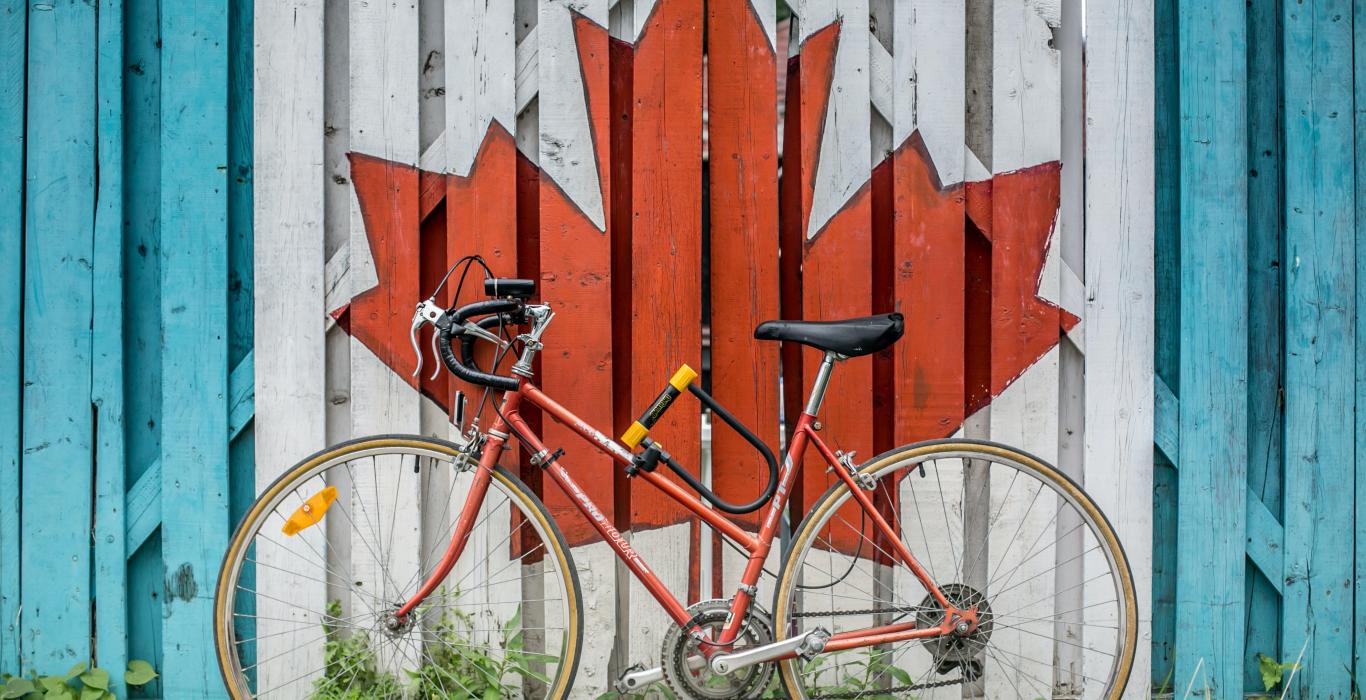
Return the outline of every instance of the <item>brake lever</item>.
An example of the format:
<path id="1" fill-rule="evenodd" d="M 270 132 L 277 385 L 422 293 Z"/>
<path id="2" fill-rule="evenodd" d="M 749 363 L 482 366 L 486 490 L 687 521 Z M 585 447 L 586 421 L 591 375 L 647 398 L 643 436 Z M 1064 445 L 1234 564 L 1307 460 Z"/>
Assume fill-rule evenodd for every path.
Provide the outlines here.
<path id="1" fill-rule="evenodd" d="M 502 349 L 508 348 L 508 343 L 498 336 L 490 332 L 470 321 L 466 321 L 461 327 L 465 331 L 470 333 L 478 337 L 493 343 Z"/>
<path id="2" fill-rule="evenodd" d="M 432 297 L 417 304 L 410 328 L 410 341 L 417 359 L 416 367 L 411 377 L 419 377 L 423 364 L 423 355 L 417 337 L 418 332 L 425 322 L 435 325 L 444 315 L 444 310 L 436 303 Z M 433 353 L 434 359 L 438 357 L 436 350 L 436 338 L 434 333 L 433 338 Z M 441 366 L 438 364 L 432 378 L 433 380 L 439 372 Z"/>

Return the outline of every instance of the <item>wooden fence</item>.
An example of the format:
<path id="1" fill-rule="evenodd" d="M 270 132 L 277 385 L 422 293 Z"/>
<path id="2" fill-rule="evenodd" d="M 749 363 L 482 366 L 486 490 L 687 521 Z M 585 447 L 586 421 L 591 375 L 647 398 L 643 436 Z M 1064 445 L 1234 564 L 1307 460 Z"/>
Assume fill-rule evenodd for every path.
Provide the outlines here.
<path id="1" fill-rule="evenodd" d="M 1179 694 L 1189 685 L 1220 698 L 1263 689 L 1257 655 L 1300 665 L 1289 691 L 1291 698 L 1357 698 L 1366 629 L 1366 529 L 1366 457 L 1363 453 L 1366 347 L 1362 339 L 1364 190 L 1362 98 L 1366 96 L 1366 17 L 1351 2 L 1260 0 L 1245 3 L 1157 2 L 1157 447 L 1154 559 L 1153 679 Z"/>
<path id="2" fill-rule="evenodd" d="M 76 662 L 92 661 L 112 671 L 113 690 L 123 697 L 122 672 L 129 657 L 152 661 L 162 676 L 142 692 L 173 699 L 221 694 L 210 634 L 212 587 L 231 522 L 252 497 L 252 421 L 251 52 L 252 3 L 188 3 L 147 0 L 4 0 L 0 13 L 0 672 L 64 673 Z"/>
<path id="3" fill-rule="evenodd" d="M 532 277 L 559 315 L 541 362 L 541 386 L 599 427 L 622 429 L 681 362 L 701 363 L 719 400 L 776 445 L 817 358 L 751 340 L 754 324 L 775 317 L 829 319 L 897 309 L 908 315 L 910 332 L 892 352 L 843 364 L 827 407 L 829 433 L 864 457 L 899 443 L 962 433 L 1015 443 L 1082 478 L 1120 529 L 1138 579 L 1142 611 L 1148 610 L 1152 451 L 1152 10 L 1146 3 L 1089 2 L 1084 17 L 1077 1 L 804 0 L 781 23 L 773 3 L 738 0 L 518 0 L 506 3 L 285 0 L 259 4 L 256 27 L 256 439 L 258 484 L 324 444 L 377 431 L 453 435 L 447 412 L 455 386 L 445 378 L 416 381 L 407 334 L 411 308 L 455 258 L 481 252 L 498 274 Z M 680 510 L 547 424 L 547 443 L 568 448 L 566 461 L 669 585 L 695 599 L 725 592 L 739 571 Z M 577 683 L 586 696 L 599 692 L 628 664 L 656 656 L 665 620 L 563 498 L 545 494 L 576 547 L 594 644 Z M 709 449 L 713 483 L 733 498 L 754 493 L 758 465 L 738 440 L 719 433 Z M 703 415 L 675 409 L 657 431 L 684 464 L 698 465 Z M 813 469 L 794 508 L 821 493 L 827 475 Z M 1135 676 L 1147 676 L 1146 643 Z"/>

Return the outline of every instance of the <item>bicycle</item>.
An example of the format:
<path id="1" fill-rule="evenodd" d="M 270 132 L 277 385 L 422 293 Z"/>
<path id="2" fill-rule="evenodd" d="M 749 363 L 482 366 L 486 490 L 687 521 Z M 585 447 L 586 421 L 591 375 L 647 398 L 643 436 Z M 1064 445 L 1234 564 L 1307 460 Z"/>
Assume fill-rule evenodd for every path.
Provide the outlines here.
<path id="1" fill-rule="evenodd" d="M 755 338 L 801 344 L 824 352 L 803 412 L 795 419 L 781 468 L 767 445 L 698 386 L 696 373 L 685 365 L 618 442 L 586 423 L 533 384 L 533 364 L 554 314 L 548 305 L 532 303 L 533 281 L 493 278 L 485 265 L 485 300 L 445 310 L 431 297 L 418 305 L 411 328 L 420 373 L 419 328 L 432 325 L 434 352 L 453 376 L 501 395 L 486 430 L 473 419 L 462 444 L 418 436 L 378 436 L 353 440 L 316 453 L 281 475 L 250 508 L 229 543 L 216 590 L 214 639 L 223 677 L 231 697 L 567 697 L 573 685 L 583 647 L 583 600 L 573 554 L 544 503 L 498 459 L 515 439 L 548 488 L 560 488 L 671 619 L 655 667 L 632 666 L 613 683 L 620 694 L 639 693 L 662 681 L 680 698 L 1023 697 L 1118 698 L 1125 688 L 1137 643 L 1137 608 L 1131 572 L 1113 528 L 1080 486 L 1046 462 L 1004 445 L 959 438 L 902 446 L 855 465 L 852 453 L 834 452 L 821 438 L 820 408 L 837 363 L 889 347 L 904 333 L 899 313 L 833 322 L 769 321 L 756 328 Z M 631 478 L 657 487 L 718 533 L 747 559 L 733 597 L 684 606 L 572 477 L 561 450 L 546 446 L 521 412 L 529 404 L 620 464 Z M 695 479 L 648 433 L 685 391 L 754 447 L 768 468 L 766 489 L 750 504 L 729 503 Z M 834 477 L 794 531 L 776 575 L 764 565 L 809 448 Z M 423 512 L 416 536 L 402 493 L 447 509 L 442 513 Z M 488 372 L 475 361 L 476 340 L 498 347 Z M 774 577 L 771 613 L 757 602 L 762 575 Z M 762 510 L 757 533 L 726 517 Z M 508 376 L 496 373 L 506 354 L 519 356 Z M 526 327 L 515 339 L 505 330 Z"/>

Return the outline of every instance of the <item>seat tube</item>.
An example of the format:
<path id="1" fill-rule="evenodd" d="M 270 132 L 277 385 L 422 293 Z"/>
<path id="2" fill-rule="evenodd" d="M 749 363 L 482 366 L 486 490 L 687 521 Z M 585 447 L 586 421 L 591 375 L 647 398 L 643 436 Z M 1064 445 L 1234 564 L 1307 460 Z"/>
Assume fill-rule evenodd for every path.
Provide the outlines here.
<path id="1" fill-rule="evenodd" d="M 835 363 L 844 358 L 839 354 L 832 352 L 826 352 L 823 360 L 815 376 L 804 412 L 813 416 L 817 415 L 823 402 L 828 385 Z"/>

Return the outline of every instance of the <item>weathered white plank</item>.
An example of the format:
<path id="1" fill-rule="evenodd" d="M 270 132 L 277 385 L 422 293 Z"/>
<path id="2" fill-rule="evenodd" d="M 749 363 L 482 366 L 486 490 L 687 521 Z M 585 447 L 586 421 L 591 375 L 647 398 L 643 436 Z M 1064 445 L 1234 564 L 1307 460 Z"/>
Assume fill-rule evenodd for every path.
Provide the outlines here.
<path id="1" fill-rule="evenodd" d="M 605 0 L 569 3 L 564 0 L 546 0 L 540 4 L 537 24 L 539 89 L 539 121 L 540 137 L 538 157 L 542 177 L 549 177 L 599 230 L 606 230 L 605 203 L 596 167 L 584 167 L 596 163 L 593 135 L 574 29 L 574 21 L 570 6 L 580 15 L 603 26 L 607 24 L 608 7 Z"/>
<path id="2" fill-rule="evenodd" d="M 904 144 L 914 131 L 919 131 L 938 173 L 941 184 L 947 186 L 964 180 L 965 107 L 966 93 L 963 59 L 966 49 L 966 17 L 961 0 L 915 0 L 911 4 L 898 7 L 895 16 L 893 71 L 893 143 L 897 146 Z M 880 47 L 874 41 L 873 52 L 877 53 Z"/>
<path id="3" fill-rule="evenodd" d="M 324 250 L 324 3 L 320 0 L 265 1 L 256 2 L 254 104 L 255 214 L 254 218 L 256 454 L 255 467 L 257 489 L 263 489 L 293 462 L 325 445 Z M 309 559 L 279 546 L 258 545 L 257 615 L 262 618 L 256 628 L 256 659 L 269 661 L 257 670 L 258 689 L 267 689 L 322 664 L 321 646 L 307 643 L 319 634 L 318 620 L 306 611 L 321 611 L 325 603 L 324 572 L 320 561 L 308 580 L 281 577 L 279 569 L 299 571 Z"/>
<path id="4" fill-rule="evenodd" d="M 1140 621 L 1138 652 L 1126 697 L 1147 697 L 1150 660 L 1151 579 L 1154 370 L 1153 366 L 1154 244 L 1154 149 L 1153 4 L 1145 0 L 1124 3 L 1109 1 L 1088 3 L 1085 84 L 1086 126 L 1086 351 L 1086 487 L 1118 530 L 1135 577 Z"/>
<path id="5" fill-rule="evenodd" d="M 483 0 L 458 0 L 448 5 L 445 17 L 446 62 L 451 66 L 446 78 L 446 172 L 464 175 L 468 173 L 488 129 L 495 120 L 511 134 L 515 129 L 517 48 L 514 35 L 514 4 L 510 2 L 488 3 Z"/>
<path id="6" fill-rule="evenodd" d="M 1061 84 L 1060 55 L 1052 43 L 1054 30 L 1061 25 L 1061 8 L 1058 1 L 1002 0 L 994 4 L 992 21 L 991 132 L 991 171 L 999 184 L 1004 173 L 1061 159 Z M 994 398 L 990 413 L 990 438 L 1017 447 L 1055 464 L 1059 455 L 1059 349 L 1053 346 Z M 986 696 L 995 697 L 1018 688 L 1033 688 L 1045 696 L 1053 680 L 1052 657 L 1045 640 L 1014 629 L 1001 629 L 992 642 L 1004 654 L 1018 654 L 1016 669 L 997 667 L 986 678 Z M 993 188 L 993 317 L 1005 310 L 1024 311 L 1017 305 L 1030 301 L 1002 296 L 1001 281 L 1021 274 L 1018 259 L 1006 258 L 1019 245 L 1037 245 L 1019 227 L 1027 224 L 1015 210 L 1019 203 L 1006 201 L 1009 197 L 1038 196 L 1032 191 L 1007 191 L 1000 186 Z M 998 561 L 1011 553 L 1001 551 L 1015 528 L 1030 534 L 1049 527 L 1057 506 L 1048 501 L 1048 493 L 1036 503 L 1030 488 L 1014 488 L 993 478 L 992 501 L 1005 507 L 992 529 L 989 560 Z M 1012 612 L 1024 619 L 1054 615 L 1052 571 L 1058 562 L 1056 542 L 1047 542 L 1040 555 L 1024 562 L 1016 578 L 1025 583 L 1011 594 L 1028 608 Z M 1046 300 L 1059 297 L 1059 251 L 1052 232 L 1042 243 L 1047 250 L 1035 293 Z M 993 385 L 998 385 L 1015 366 L 997 364 L 999 357 L 993 361 Z M 996 323 L 993 332 L 1018 333 L 1015 327 Z M 998 245 L 1013 230 L 1018 238 L 1011 246 Z M 1057 323 L 1057 315 L 1035 311 L 1044 315 L 1043 323 Z"/>
<path id="7" fill-rule="evenodd" d="M 350 152 L 416 165 L 420 154 L 419 117 L 419 62 L 413 52 L 418 43 L 419 8 L 416 0 L 386 2 L 354 3 L 348 9 Z M 352 546 L 352 570 L 364 591 L 384 591 L 386 598 L 402 596 L 405 583 L 417 577 L 421 548 L 420 481 L 412 473 L 412 465 L 379 459 L 375 469 L 357 468 L 352 499 L 353 513 L 365 509 L 376 522 L 378 545 L 388 550 L 377 553 L 388 561 L 378 562 L 373 552 Z M 350 347 L 350 416 L 354 435 L 420 431 L 420 398 L 418 392 L 365 345 L 353 338 Z M 353 196 L 350 218 L 350 275 L 357 293 L 375 286 L 379 281 L 358 199 Z M 415 176 L 412 183 L 391 182 L 393 201 L 378 204 L 397 208 L 415 194 L 401 189 L 416 186 Z M 416 664 L 393 648 L 381 660 L 382 666 L 392 671 Z M 411 304 L 415 301 L 388 297 L 384 305 Z M 417 276 L 418 271 L 393 270 L 393 274 Z M 392 218 L 402 221 L 416 220 L 415 215 Z M 416 235 L 399 237 L 416 243 Z"/>
<path id="8" fill-rule="evenodd" d="M 870 178 L 873 155 L 869 135 L 869 126 L 872 120 L 869 71 L 871 34 L 866 30 L 869 13 L 868 0 L 804 0 L 795 4 L 795 10 L 801 19 L 799 26 L 801 42 L 833 23 L 840 22 L 840 34 L 835 54 L 829 94 L 815 175 L 810 217 L 806 233 L 808 239 L 813 238 Z"/>

